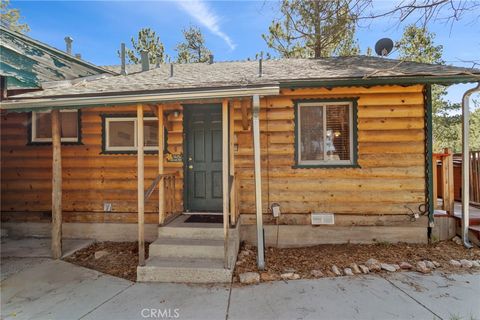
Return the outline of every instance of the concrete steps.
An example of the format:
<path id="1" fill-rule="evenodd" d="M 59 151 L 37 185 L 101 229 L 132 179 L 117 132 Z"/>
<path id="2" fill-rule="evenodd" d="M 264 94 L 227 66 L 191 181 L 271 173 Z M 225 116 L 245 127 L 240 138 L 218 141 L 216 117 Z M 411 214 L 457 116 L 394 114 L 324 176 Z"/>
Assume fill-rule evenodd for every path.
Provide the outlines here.
<path id="1" fill-rule="evenodd" d="M 224 249 L 223 226 L 219 224 L 193 223 L 185 223 L 186 217 L 181 216 L 166 226 L 159 227 L 159 236 L 156 241 L 150 244 L 149 251 L 149 257 L 146 261 L 146 265 L 137 268 L 137 282 L 166 282 L 201 283 L 222 283 L 231 281 L 239 247 L 238 227 L 229 231 L 229 241 L 227 249 L 227 268 L 224 261 L 225 253 Z"/>

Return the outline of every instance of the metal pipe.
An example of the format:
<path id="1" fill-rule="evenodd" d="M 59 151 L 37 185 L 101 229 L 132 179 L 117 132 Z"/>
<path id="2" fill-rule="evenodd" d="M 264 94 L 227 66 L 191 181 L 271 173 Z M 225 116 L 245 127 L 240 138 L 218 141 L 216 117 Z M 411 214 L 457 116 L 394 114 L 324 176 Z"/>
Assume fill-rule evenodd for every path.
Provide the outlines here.
<path id="1" fill-rule="evenodd" d="M 142 49 L 140 53 L 141 53 L 141 62 L 142 72 L 147 71 L 150 69 L 149 56 L 149 51 L 145 49 Z"/>
<path id="2" fill-rule="evenodd" d="M 69 36 L 67 36 L 64 38 L 66 45 L 66 52 L 70 55 L 72 55 L 72 46 L 73 38 Z"/>
<path id="3" fill-rule="evenodd" d="M 469 140 L 469 104 L 470 96 L 475 92 L 480 92 L 480 81 L 476 87 L 468 90 L 464 93 L 462 100 L 462 237 L 463 243 L 466 248 L 473 248 L 468 238 L 469 226 L 469 191 L 470 183 L 469 179 L 470 163 Z"/>
<path id="4" fill-rule="evenodd" d="M 263 218 L 262 214 L 261 177 L 261 168 L 260 145 L 260 131 L 259 124 L 260 102 L 259 95 L 253 95 L 252 111 L 253 148 L 254 146 L 254 164 L 255 186 L 255 201 L 256 213 L 257 235 L 257 264 L 259 270 L 264 270 L 265 266 L 264 247 Z"/>
<path id="5" fill-rule="evenodd" d="M 258 76 L 261 77 L 262 77 L 263 71 L 263 61 L 261 57 L 259 60 L 259 65 Z"/>
<path id="6" fill-rule="evenodd" d="M 121 75 L 125 75 L 124 76 L 127 74 L 126 71 L 126 48 L 125 43 L 121 43 Z"/>

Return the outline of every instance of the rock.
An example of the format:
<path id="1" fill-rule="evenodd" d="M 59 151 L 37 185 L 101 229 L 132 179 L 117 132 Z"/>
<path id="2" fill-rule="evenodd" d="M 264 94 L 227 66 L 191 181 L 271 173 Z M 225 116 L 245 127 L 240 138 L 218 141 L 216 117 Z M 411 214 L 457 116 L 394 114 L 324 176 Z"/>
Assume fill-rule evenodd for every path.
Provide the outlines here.
<path id="1" fill-rule="evenodd" d="M 344 270 L 344 274 L 347 276 L 352 276 L 354 275 L 352 269 L 350 268 L 345 268 Z"/>
<path id="2" fill-rule="evenodd" d="M 105 250 L 99 250 L 94 253 L 94 256 L 95 260 L 99 259 L 109 254 L 109 252 Z"/>
<path id="3" fill-rule="evenodd" d="M 333 272 L 335 276 L 341 276 L 342 274 L 338 267 L 335 265 L 333 265 L 332 268 L 332 272 Z"/>
<path id="4" fill-rule="evenodd" d="M 359 267 L 363 274 L 368 274 L 370 272 L 368 267 L 364 265 L 359 265 Z"/>
<path id="5" fill-rule="evenodd" d="M 449 261 L 449 264 L 454 267 L 461 267 L 461 263 L 458 261 L 453 259 Z"/>
<path id="6" fill-rule="evenodd" d="M 424 262 L 427 268 L 431 269 L 435 269 L 436 267 L 433 262 L 426 260 L 424 260 Z"/>
<path id="7" fill-rule="evenodd" d="M 393 265 L 384 263 L 379 264 L 381 265 L 381 269 L 391 272 L 395 272 L 396 270 L 396 269 Z"/>
<path id="8" fill-rule="evenodd" d="M 322 271 L 318 270 L 311 270 L 310 274 L 314 277 L 317 278 L 323 277 L 324 275 Z"/>
<path id="9" fill-rule="evenodd" d="M 400 266 L 401 269 L 405 270 L 409 270 L 413 269 L 413 267 L 410 263 L 406 262 L 401 262 L 399 266 Z"/>
<path id="10" fill-rule="evenodd" d="M 473 264 L 472 261 L 464 259 L 462 259 L 461 261 L 460 259 L 460 263 L 462 267 L 463 268 L 472 268 Z"/>
<path id="11" fill-rule="evenodd" d="M 362 273 L 362 272 L 356 263 L 352 263 L 350 266 L 351 270 L 352 268 L 353 273 L 358 274 Z"/>
<path id="12" fill-rule="evenodd" d="M 472 261 L 472 264 L 474 268 L 480 268 L 480 263 L 477 259 L 476 261 Z"/>
<path id="13" fill-rule="evenodd" d="M 296 271 L 296 269 L 291 268 L 287 268 L 283 270 L 283 273 L 295 273 Z"/>
<path id="14" fill-rule="evenodd" d="M 242 250 L 238 255 L 238 259 L 240 260 L 244 260 L 243 259 L 251 254 L 251 251 L 249 250 Z"/>
<path id="15" fill-rule="evenodd" d="M 237 260 L 235 264 L 238 265 L 236 266 L 243 264 L 244 262 L 244 260 L 239 260 L 238 262 Z"/>
<path id="16" fill-rule="evenodd" d="M 275 281 L 279 279 L 279 277 L 278 275 L 267 272 L 262 272 L 260 275 L 260 279 L 263 281 Z"/>
<path id="17" fill-rule="evenodd" d="M 424 261 L 421 261 L 417 262 L 416 266 L 416 270 L 419 272 L 424 273 L 429 273 L 431 271 L 426 265 Z"/>
<path id="18" fill-rule="evenodd" d="M 452 241 L 459 245 L 463 244 L 462 243 L 462 241 L 460 237 L 458 236 L 454 236 L 456 237 L 452 238 Z"/>
<path id="19" fill-rule="evenodd" d="M 292 272 L 287 272 L 289 273 L 282 273 L 280 277 L 284 280 L 295 280 L 300 279 L 300 275 L 297 274 Z"/>
<path id="20" fill-rule="evenodd" d="M 432 261 L 432 262 L 436 268 L 442 267 L 441 266 L 441 264 L 440 263 L 436 261 Z"/>
<path id="21" fill-rule="evenodd" d="M 378 260 L 371 258 L 365 264 L 369 269 L 371 271 L 380 271 L 382 269 L 380 263 L 379 264 Z"/>
<path id="22" fill-rule="evenodd" d="M 245 272 L 247 273 L 243 273 L 239 274 L 239 277 L 240 283 L 245 284 L 254 284 L 259 282 L 260 281 L 260 277 L 259 273 L 255 272 Z"/>
<path id="23" fill-rule="evenodd" d="M 398 264 L 394 264 L 392 265 L 396 270 L 397 271 L 401 269 L 399 265 Z"/>

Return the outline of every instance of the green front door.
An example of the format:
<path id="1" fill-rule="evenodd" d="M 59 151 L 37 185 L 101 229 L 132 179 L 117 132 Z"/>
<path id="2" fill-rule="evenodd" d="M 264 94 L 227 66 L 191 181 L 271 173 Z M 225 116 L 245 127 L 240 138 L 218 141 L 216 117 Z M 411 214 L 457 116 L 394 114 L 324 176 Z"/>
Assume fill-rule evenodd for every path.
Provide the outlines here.
<path id="1" fill-rule="evenodd" d="M 185 209 L 191 212 L 222 212 L 222 124 L 221 105 L 193 105 L 185 107 L 186 156 L 185 154 L 186 165 L 185 186 L 186 190 L 185 194 L 186 196 Z"/>

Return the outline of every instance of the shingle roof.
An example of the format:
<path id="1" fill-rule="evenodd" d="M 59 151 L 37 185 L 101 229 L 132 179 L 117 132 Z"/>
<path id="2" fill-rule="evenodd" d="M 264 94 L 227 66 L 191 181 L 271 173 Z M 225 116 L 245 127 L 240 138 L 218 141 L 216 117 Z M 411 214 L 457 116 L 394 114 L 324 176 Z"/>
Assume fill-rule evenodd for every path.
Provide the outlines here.
<path id="1" fill-rule="evenodd" d="M 9 88 L 39 87 L 42 82 L 68 80 L 95 75 L 107 72 L 112 72 L 77 58 L 41 42 L 24 35 L 0 26 L 0 51 L 1 55 L 0 68 L 0 74 L 8 77 L 8 84 Z"/>
<path id="2" fill-rule="evenodd" d="M 173 77 L 170 77 L 170 65 L 164 64 L 148 71 L 132 73 L 126 76 L 118 75 L 90 81 L 79 82 L 71 86 L 47 89 L 17 96 L 14 98 L 36 97 L 73 96 L 79 95 L 90 96 L 105 94 L 123 94 L 178 89 L 180 90 L 202 88 L 241 87 L 258 85 L 279 84 L 295 81 L 362 79 L 375 79 L 417 77 L 454 77 L 468 81 L 480 79 L 480 70 L 442 65 L 435 65 L 366 56 L 357 56 L 353 57 L 339 57 L 319 59 L 289 59 L 267 60 L 263 61 L 262 76 L 259 78 L 259 61 L 216 62 L 212 64 L 205 63 L 179 64 L 174 65 Z M 118 71 L 117 67 L 111 67 L 107 69 Z M 140 68 L 132 66 L 128 68 Z"/>

